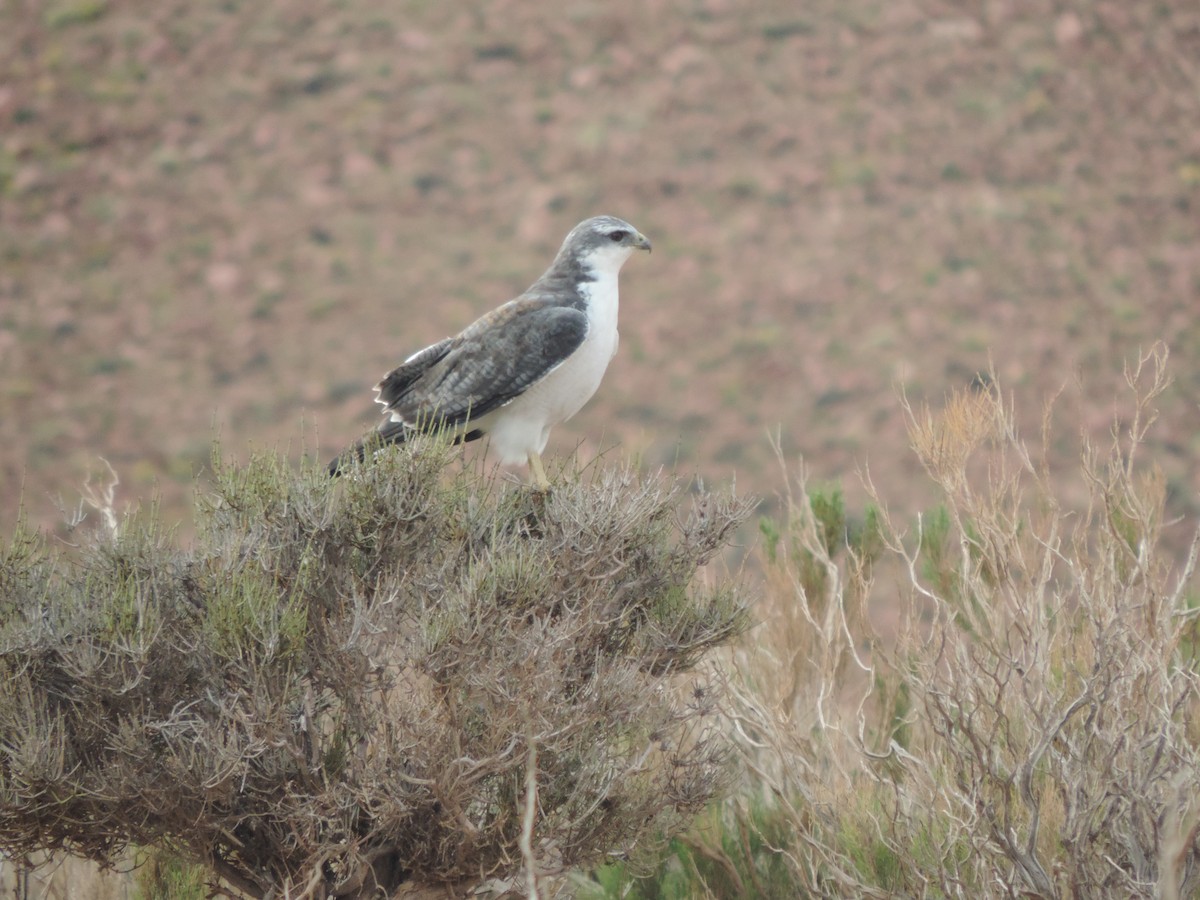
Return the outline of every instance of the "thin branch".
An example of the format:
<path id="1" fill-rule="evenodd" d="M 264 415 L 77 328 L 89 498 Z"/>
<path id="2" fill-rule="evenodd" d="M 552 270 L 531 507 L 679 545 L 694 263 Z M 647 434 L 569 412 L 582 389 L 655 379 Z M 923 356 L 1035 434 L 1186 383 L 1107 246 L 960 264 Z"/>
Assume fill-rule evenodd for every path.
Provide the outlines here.
<path id="1" fill-rule="evenodd" d="M 539 887 L 539 875 L 533 847 L 533 835 L 538 803 L 537 764 L 537 751 L 535 741 L 531 733 L 527 738 L 527 748 L 525 779 L 525 800 L 521 834 L 519 844 L 526 876 L 527 900 L 540 900 Z"/>

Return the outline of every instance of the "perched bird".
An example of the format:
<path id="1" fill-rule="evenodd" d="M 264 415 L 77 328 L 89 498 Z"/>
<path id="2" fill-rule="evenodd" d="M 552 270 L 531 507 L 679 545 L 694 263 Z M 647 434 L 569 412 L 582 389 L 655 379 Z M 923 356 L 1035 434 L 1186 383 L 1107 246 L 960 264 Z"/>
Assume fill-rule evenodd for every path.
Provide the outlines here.
<path id="1" fill-rule="evenodd" d="M 618 345 L 618 272 L 634 250 L 651 250 L 650 241 L 626 221 L 605 215 L 581 221 L 567 236 L 549 269 L 523 294 L 481 317 L 458 334 L 416 352 L 375 385 L 376 401 L 384 406 L 385 423 L 329 464 L 330 475 L 337 475 L 351 457 L 361 460 L 369 447 L 383 443 L 402 443 L 414 432 L 447 429 L 457 443 L 487 436 L 501 463 L 528 462 L 535 485 L 544 490 L 550 487 L 540 457 L 552 428 L 575 415 L 595 392 Z"/>

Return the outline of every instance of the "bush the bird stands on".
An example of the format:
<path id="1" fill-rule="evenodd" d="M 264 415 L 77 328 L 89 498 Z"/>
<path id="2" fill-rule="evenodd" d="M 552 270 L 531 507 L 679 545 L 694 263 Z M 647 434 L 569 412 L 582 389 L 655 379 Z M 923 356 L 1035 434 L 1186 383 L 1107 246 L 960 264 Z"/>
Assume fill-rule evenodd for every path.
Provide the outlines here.
<path id="1" fill-rule="evenodd" d="M 317 467 L 295 474 L 279 458 L 261 457 L 240 469 L 217 463 L 214 490 L 202 500 L 195 548 L 181 551 L 151 517 L 132 517 L 115 536 L 69 551 L 51 551 L 35 536 L 18 534 L 0 561 L 0 849 L 14 856 L 58 849 L 113 864 L 130 844 L 162 847 L 206 865 L 225 887 L 249 896 L 364 897 L 477 885 L 522 886 L 674 832 L 712 797 L 722 778 L 726 750 L 712 721 L 713 690 L 674 683 L 709 649 L 744 629 L 746 611 L 729 585 L 694 591 L 690 582 L 750 511 L 748 501 L 700 494 L 682 514 L 681 486 L 610 469 L 559 484 L 549 497 L 446 470 L 447 450 L 424 442 L 366 464 L 335 484 Z"/>

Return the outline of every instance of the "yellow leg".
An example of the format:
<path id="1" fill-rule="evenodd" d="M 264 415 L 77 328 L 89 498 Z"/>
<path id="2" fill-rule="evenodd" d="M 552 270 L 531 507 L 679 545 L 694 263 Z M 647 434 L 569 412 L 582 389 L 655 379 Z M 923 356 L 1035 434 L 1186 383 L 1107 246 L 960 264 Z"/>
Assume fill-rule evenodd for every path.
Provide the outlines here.
<path id="1" fill-rule="evenodd" d="M 535 484 L 539 490 L 544 492 L 550 490 L 550 484 L 546 476 L 539 453 L 534 452 L 529 452 L 528 457 L 530 470 Z"/>

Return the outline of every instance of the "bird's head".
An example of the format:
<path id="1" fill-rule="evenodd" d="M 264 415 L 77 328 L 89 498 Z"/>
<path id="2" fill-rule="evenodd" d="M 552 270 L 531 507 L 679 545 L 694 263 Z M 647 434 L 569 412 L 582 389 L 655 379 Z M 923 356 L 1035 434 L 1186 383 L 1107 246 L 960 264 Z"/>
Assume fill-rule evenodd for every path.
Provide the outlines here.
<path id="1" fill-rule="evenodd" d="M 559 253 L 560 258 L 565 255 L 574 258 L 586 267 L 596 271 L 610 271 L 615 273 L 635 250 L 651 250 L 650 241 L 627 221 L 611 216 L 598 216 L 583 221 L 568 234 Z"/>

